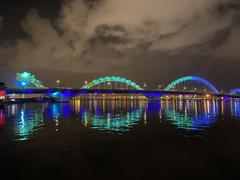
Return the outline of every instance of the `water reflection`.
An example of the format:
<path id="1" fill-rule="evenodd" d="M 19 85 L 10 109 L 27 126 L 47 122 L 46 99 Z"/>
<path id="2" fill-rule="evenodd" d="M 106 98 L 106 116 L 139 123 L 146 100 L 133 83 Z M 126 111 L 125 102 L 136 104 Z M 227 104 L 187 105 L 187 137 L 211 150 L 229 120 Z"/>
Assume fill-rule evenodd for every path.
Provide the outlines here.
<path id="1" fill-rule="evenodd" d="M 54 121 L 56 126 L 55 131 L 58 131 L 59 119 L 70 120 L 72 113 L 71 106 L 68 104 L 58 104 L 44 103 L 40 104 L 29 103 L 25 104 L 13 104 L 6 106 L 5 110 L 1 110 L 0 113 L 0 127 L 4 125 L 6 118 L 8 124 L 13 127 L 14 133 L 15 135 L 14 140 L 27 140 L 32 138 L 39 130 L 43 129 L 45 124 L 48 122 Z"/>
<path id="2" fill-rule="evenodd" d="M 190 131 L 203 131 L 219 121 L 233 119 L 240 120 L 240 100 L 234 100 L 227 101 L 217 100 L 171 100 L 155 101 L 133 100 L 123 100 L 75 100 L 70 103 L 62 104 L 47 103 L 37 104 L 32 103 L 26 104 L 17 104 L 7 105 L 4 109 L 0 109 L 0 139 L 4 136 L 9 137 L 13 140 L 27 140 L 37 135 L 40 130 L 43 134 L 49 131 L 61 133 L 65 133 L 58 130 L 70 121 L 75 125 L 80 128 L 85 126 L 90 128 L 97 129 L 102 131 L 120 134 L 130 130 L 134 127 L 141 128 L 144 126 L 153 126 L 152 122 L 159 123 L 163 126 L 165 125 L 163 122 L 171 123 L 175 128 Z M 81 121 L 73 121 L 76 119 Z M 62 123 L 62 121 L 66 121 L 66 123 Z"/>
<path id="3" fill-rule="evenodd" d="M 44 124 L 44 120 L 43 115 L 44 106 L 38 106 L 30 104 L 32 105 L 30 106 L 26 104 L 20 105 L 13 104 L 15 105 L 9 105 L 8 107 L 8 111 L 7 116 L 8 120 L 12 120 L 14 124 L 14 130 L 16 138 L 16 140 L 27 140 L 31 138 L 34 133 L 35 132 L 41 129 Z"/>
<path id="4" fill-rule="evenodd" d="M 5 122 L 5 115 L 3 109 L 0 109 L 0 128 L 4 126 Z"/>
<path id="5" fill-rule="evenodd" d="M 138 122 L 144 115 L 146 103 L 145 101 L 133 100 L 89 100 L 87 101 L 75 100 L 72 104 L 75 111 L 79 116 L 85 126 L 105 131 L 112 132 L 117 132 L 117 133 L 129 131 L 132 127 L 138 123 Z"/>
<path id="6" fill-rule="evenodd" d="M 219 114 L 219 102 L 215 100 L 178 100 L 174 101 L 165 101 L 163 106 L 163 110 L 168 120 L 178 128 L 188 130 L 203 130 L 207 128 L 213 124 L 217 119 Z"/>
<path id="7" fill-rule="evenodd" d="M 240 119 L 240 100 L 236 100 L 234 101 L 230 101 L 231 113 L 233 118 L 238 119 Z"/>

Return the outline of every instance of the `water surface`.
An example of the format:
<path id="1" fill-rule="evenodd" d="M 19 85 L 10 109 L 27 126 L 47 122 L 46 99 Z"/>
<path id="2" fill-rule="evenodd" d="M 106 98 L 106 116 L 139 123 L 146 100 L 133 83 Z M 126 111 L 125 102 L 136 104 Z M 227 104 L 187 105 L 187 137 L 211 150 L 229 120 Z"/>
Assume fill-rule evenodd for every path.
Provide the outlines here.
<path id="1" fill-rule="evenodd" d="M 0 112 L 0 138 L 1 142 L 0 149 L 6 155 L 2 162 L 13 163 L 15 166 L 5 166 L 5 170 L 13 170 L 24 172 L 31 172 L 29 176 L 33 178 L 43 169 L 49 174 L 61 178 L 77 177 L 78 172 L 84 173 L 83 177 L 117 177 L 121 178 L 132 177 L 145 178 L 160 171 L 164 177 L 174 176 L 189 176 L 193 177 L 197 174 L 201 177 L 219 177 L 227 174 L 238 175 L 240 164 L 240 147 L 239 143 L 240 133 L 240 101 L 234 100 L 225 101 L 219 100 L 172 100 L 154 101 L 132 100 L 76 100 L 69 103 L 31 103 L 6 105 Z M 189 168 L 189 172 L 185 172 L 185 168 Z M 20 172 L 19 177 L 25 176 Z"/>

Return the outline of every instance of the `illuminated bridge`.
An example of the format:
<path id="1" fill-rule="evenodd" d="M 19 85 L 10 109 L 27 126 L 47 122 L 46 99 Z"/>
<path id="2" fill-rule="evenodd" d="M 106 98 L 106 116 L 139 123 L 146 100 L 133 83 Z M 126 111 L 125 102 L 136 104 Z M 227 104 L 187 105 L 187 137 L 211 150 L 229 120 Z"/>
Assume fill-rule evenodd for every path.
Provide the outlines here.
<path id="1" fill-rule="evenodd" d="M 217 90 L 215 86 L 205 79 L 197 76 L 188 76 L 182 77 L 170 83 L 165 89 L 161 90 L 154 90 L 144 89 L 136 83 L 128 79 L 121 77 L 111 76 L 101 77 L 90 82 L 86 84 L 80 88 L 48 88 L 42 84 L 42 82 L 36 79 L 34 75 L 26 72 L 22 73 L 17 73 L 17 81 L 25 88 L 13 89 L 8 89 L 4 90 L 4 94 L 43 94 L 52 97 L 61 101 L 69 101 L 73 97 L 86 94 L 121 94 L 138 95 L 142 95 L 150 99 L 159 100 L 163 96 L 173 96 L 171 95 L 180 96 L 188 95 L 193 96 L 197 95 L 200 96 L 210 96 L 218 97 L 223 99 L 234 98 L 240 98 L 240 94 L 237 93 L 240 91 L 236 90 L 228 94 L 222 94 Z"/>

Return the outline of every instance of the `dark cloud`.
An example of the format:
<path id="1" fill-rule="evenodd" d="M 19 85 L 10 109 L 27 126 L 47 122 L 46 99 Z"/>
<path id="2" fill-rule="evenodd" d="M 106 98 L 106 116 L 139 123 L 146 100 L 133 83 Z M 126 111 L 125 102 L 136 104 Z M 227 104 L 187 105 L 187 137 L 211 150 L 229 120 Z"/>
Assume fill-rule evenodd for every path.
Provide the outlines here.
<path id="1" fill-rule="evenodd" d="M 0 31 L 2 27 L 3 17 L 0 16 Z"/>
<path id="2" fill-rule="evenodd" d="M 240 56 L 238 49 L 240 42 L 239 10 L 240 4 L 239 0 L 203 0 L 199 1 L 187 0 L 165 0 L 95 0 L 91 1 L 81 0 L 67 0 L 63 1 L 54 18 L 35 7 L 28 9 L 26 15 L 20 22 L 22 31 L 27 35 L 10 41 L 2 40 L 0 47 L 0 63 L 7 68 L 23 69 L 32 69 L 46 70 L 56 72 L 79 73 L 92 73 L 96 75 L 103 75 L 108 73 L 129 76 L 134 79 L 139 79 L 142 81 L 149 81 L 153 85 L 157 83 L 155 79 L 166 81 L 172 80 L 176 77 L 186 74 L 199 74 L 215 81 L 225 72 L 226 66 L 235 70 L 227 77 L 230 79 L 240 74 L 233 64 L 240 66 L 239 60 Z M 238 81 L 230 82 L 229 86 L 237 85 Z M 0 17 L 0 28 L 2 22 Z M 217 67 L 215 71 L 213 67 Z M 214 70 L 214 74 L 210 72 Z"/>

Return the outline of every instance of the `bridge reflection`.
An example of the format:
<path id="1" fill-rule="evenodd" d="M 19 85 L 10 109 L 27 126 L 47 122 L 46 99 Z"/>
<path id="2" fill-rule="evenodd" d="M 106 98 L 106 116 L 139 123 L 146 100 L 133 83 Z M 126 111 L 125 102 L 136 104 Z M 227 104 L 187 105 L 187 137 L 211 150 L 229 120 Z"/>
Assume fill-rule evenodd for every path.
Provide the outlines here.
<path id="1" fill-rule="evenodd" d="M 140 121 L 144 114 L 146 106 L 146 101 L 132 100 L 106 100 L 90 100 L 86 101 L 82 100 L 77 100 L 73 101 L 72 105 L 75 111 L 79 116 L 85 126 L 97 129 L 114 133 L 119 133 L 128 131 L 135 125 Z"/>
<path id="2" fill-rule="evenodd" d="M 232 117 L 236 119 L 240 119 L 240 100 L 236 100 L 234 101 L 230 101 L 230 108 Z"/>
<path id="3" fill-rule="evenodd" d="M 15 135 L 16 140 L 27 140 L 31 138 L 35 132 L 39 131 L 43 127 L 44 123 L 44 119 L 43 114 L 44 110 L 44 106 L 40 107 L 36 105 L 33 105 L 29 106 L 26 104 L 18 104 L 20 105 L 13 104 L 15 105 L 10 105 L 8 106 L 7 117 L 9 121 L 13 120 L 14 125 L 14 129 Z"/>
<path id="4" fill-rule="evenodd" d="M 3 109 L 0 109 L 0 129 L 5 123 L 5 115 Z"/>
<path id="5" fill-rule="evenodd" d="M 203 130 L 207 128 L 213 124 L 218 118 L 219 114 L 219 102 L 215 100 L 204 100 L 200 101 L 188 100 L 179 100 L 177 101 L 165 101 L 163 106 L 163 110 L 168 120 L 172 122 L 177 128 L 179 128 L 187 130 Z"/>
<path id="6" fill-rule="evenodd" d="M 133 100 L 129 99 L 119 100 L 104 99 L 102 100 L 75 100 L 65 104 L 51 103 L 45 103 L 11 104 L 0 110 L 0 135 L 6 134 L 16 140 L 27 140 L 33 138 L 40 132 L 54 133 L 65 126 L 69 121 L 79 127 L 79 130 L 85 126 L 86 127 L 112 133 L 120 134 L 129 131 L 133 128 L 142 128 L 145 126 L 151 127 L 158 123 L 164 126 L 166 125 L 165 123 L 173 125 L 175 129 L 180 129 L 188 131 L 203 131 L 219 121 L 223 119 L 231 119 L 240 120 L 240 101 L 233 100 L 229 101 L 213 100 L 165 100 L 157 101 Z M 63 129 L 59 132 L 63 133 Z"/>

